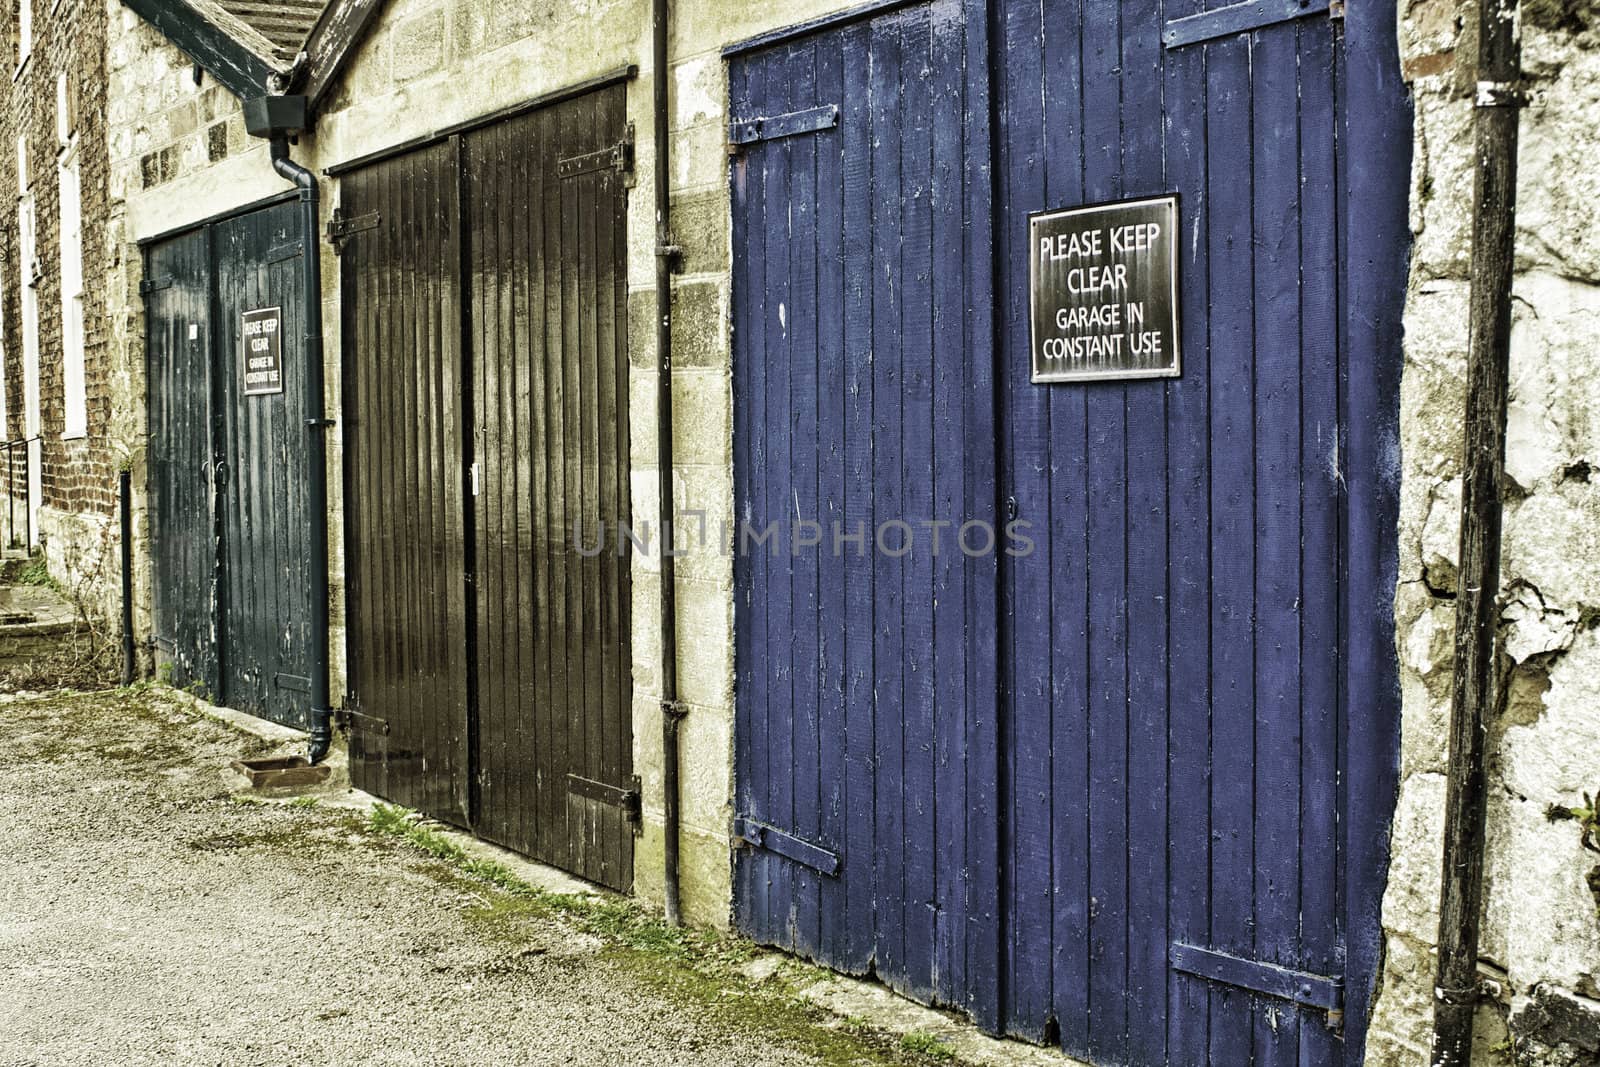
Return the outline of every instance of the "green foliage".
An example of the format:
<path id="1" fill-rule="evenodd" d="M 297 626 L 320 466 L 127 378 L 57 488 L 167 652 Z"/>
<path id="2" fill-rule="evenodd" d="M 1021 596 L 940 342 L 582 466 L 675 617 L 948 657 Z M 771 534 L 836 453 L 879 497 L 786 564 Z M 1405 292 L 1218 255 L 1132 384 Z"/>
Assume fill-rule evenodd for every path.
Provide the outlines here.
<path id="1" fill-rule="evenodd" d="M 40 588 L 47 588 L 60 591 L 60 585 L 50 574 L 43 556 L 34 556 L 16 573 L 15 582 L 19 585 Z"/>
<path id="2" fill-rule="evenodd" d="M 944 1061 L 954 1059 L 954 1052 L 942 1041 L 934 1035 L 922 1032 L 914 1032 L 903 1035 L 899 1043 L 902 1049 L 931 1060 Z"/>
<path id="3" fill-rule="evenodd" d="M 1582 806 L 1572 807 L 1553 805 L 1547 809 L 1546 816 L 1551 821 L 1575 821 L 1579 826 L 1581 846 L 1588 851 L 1600 853 L 1600 800 L 1600 791 L 1593 795 L 1584 792 Z M 1587 884 L 1596 902 L 1596 918 L 1600 920 L 1600 865 L 1596 865 L 1587 875 Z"/>

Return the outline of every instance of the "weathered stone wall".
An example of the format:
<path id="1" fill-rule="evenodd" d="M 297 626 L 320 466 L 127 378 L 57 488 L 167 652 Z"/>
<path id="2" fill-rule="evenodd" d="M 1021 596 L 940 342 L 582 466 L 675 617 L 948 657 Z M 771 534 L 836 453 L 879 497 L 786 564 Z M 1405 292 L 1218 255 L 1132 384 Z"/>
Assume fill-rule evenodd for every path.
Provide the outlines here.
<path id="1" fill-rule="evenodd" d="M 1498 997 L 1480 1013 L 1480 1063 L 1600 1065 L 1600 904 L 1586 882 L 1600 855 L 1583 850 L 1577 824 L 1548 818 L 1551 808 L 1581 806 L 1584 792 L 1600 792 L 1600 487 L 1591 474 L 1600 452 L 1600 84 L 1600 8 L 1590 0 L 1532 0 L 1524 5 L 1525 67 L 1540 97 L 1523 115 L 1505 525 L 1503 654 L 1506 705 L 1490 724 L 1490 797 L 1483 969 Z M 1415 250 L 1406 318 L 1406 364 L 1402 394 L 1403 480 L 1397 634 L 1404 697 L 1402 779 L 1384 916 L 1387 955 L 1368 1061 L 1372 1065 L 1426 1064 L 1430 1035 L 1442 835 L 1460 491 L 1459 478 L 1472 213 L 1474 9 L 1455 0 L 1404 0 L 1401 48 L 1416 104 L 1416 147 L 1412 201 Z"/>

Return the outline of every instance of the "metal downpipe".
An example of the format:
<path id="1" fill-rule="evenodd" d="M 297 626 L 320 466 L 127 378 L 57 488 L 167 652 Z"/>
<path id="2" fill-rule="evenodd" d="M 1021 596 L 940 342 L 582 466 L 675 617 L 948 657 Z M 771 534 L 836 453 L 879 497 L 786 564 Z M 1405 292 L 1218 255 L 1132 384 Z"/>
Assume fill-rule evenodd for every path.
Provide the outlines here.
<path id="1" fill-rule="evenodd" d="M 125 686 L 131 685 L 135 679 L 137 668 L 133 615 L 132 534 L 133 530 L 131 472 L 124 470 L 119 473 L 119 549 L 121 610 L 122 664 L 121 683 Z"/>
<path id="2" fill-rule="evenodd" d="M 311 553 L 311 725 L 308 758 L 313 766 L 325 760 L 332 742 L 332 715 L 329 689 L 328 496 L 326 460 L 326 433 L 332 424 L 325 418 L 320 238 L 320 191 L 314 173 L 290 159 L 287 135 L 275 134 L 270 142 L 272 164 L 277 173 L 295 184 L 299 191 L 305 269 L 302 273 L 305 323 L 304 343 L 306 424 L 309 437 L 307 481 L 309 498 Z"/>
<path id="3" fill-rule="evenodd" d="M 660 613 L 663 816 L 664 907 L 667 923 L 681 926 L 680 881 L 680 770 L 679 733 L 684 712 L 678 698 L 675 592 L 672 383 L 672 276 L 682 251 L 674 243 L 670 223 L 669 0 L 652 0 L 653 125 L 656 246 L 658 505 L 660 513 Z"/>
<path id="4" fill-rule="evenodd" d="M 1517 0 L 1480 0 L 1475 125 L 1475 175 L 1463 485 L 1444 848 L 1432 1060 L 1433 1067 L 1469 1067 L 1479 984 L 1477 973 L 1483 882 L 1486 809 L 1486 719 L 1496 706 L 1502 511 L 1501 486 L 1505 453 L 1515 235 L 1516 160 L 1521 106 L 1521 47 Z"/>

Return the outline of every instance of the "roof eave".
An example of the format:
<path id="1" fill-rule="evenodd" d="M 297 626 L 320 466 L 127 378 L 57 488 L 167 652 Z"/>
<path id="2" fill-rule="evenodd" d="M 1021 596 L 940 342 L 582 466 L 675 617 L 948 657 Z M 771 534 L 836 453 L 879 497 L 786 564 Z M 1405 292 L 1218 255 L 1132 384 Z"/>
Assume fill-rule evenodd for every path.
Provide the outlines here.
<path id="1" fill-rule="evenodd" d="M 383 5 L 383 0 L 330 0 L 309 35 L 303 51 L 306 61 L 302 67 L 303 79 L 300 89 L 308 98 L 314 116 L 371 27 Z"/>
<path id="2" fill-rule="evenodd" d="M 266 95 L 272 76 L 286 73 L 272 57 L 273 47 L 264 37 L 207 0 L 122 0 L 123 4 L 149 23 L 237 98 L 244 100 Z"/>

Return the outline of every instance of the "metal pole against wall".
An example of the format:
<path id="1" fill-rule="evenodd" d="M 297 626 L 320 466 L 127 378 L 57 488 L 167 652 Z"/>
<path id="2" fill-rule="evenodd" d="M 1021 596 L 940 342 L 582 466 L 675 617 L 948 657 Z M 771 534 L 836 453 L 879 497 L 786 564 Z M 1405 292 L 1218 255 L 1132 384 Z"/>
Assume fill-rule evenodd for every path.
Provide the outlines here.
<path id="1" fill-rule="evenodd" d="M 672 276 L 682 251 L 674 244 L 670 223 L 669 0 L 652 0 L 652 34 L 654 101 L 654 183 L 657 226 L 656 249 L 658 495 L 661 529 L 660 603 L 663 760 L 664 907 L 667 921 L 675 926 L 681 922 L 679 845 L 680 815 L 679 738 L 683 709 L 678 697 L 675 594 L 672 384 Z"/>
<path id="2" fill-rule="evenodd" d="M 133 626 L 132 534 L 133 530 L 131 472 L 122 470 L 119 475 L 120 559 L 121 575 L 121 616 L 123 663 L 121 681 L 124 686 L 131 685 L 136 675 L 136 653 Z"/>
<path id="3" fill-rule="evenodd" d="M 1479 983 L 1477 973 L 1482 896 L 1486 808 L 1486 721 L 1496 704 L 1502 511 L 1501 487 L 1505 451 L 1515 233 L 1516 155 L 1522 102 L 1518 0 L 1480 0 L 1475 127 L 1475 182 L 1461 528 L 1444 851 L 1432 1062 L 1435 1067 L 1469 1067 Z"/>

